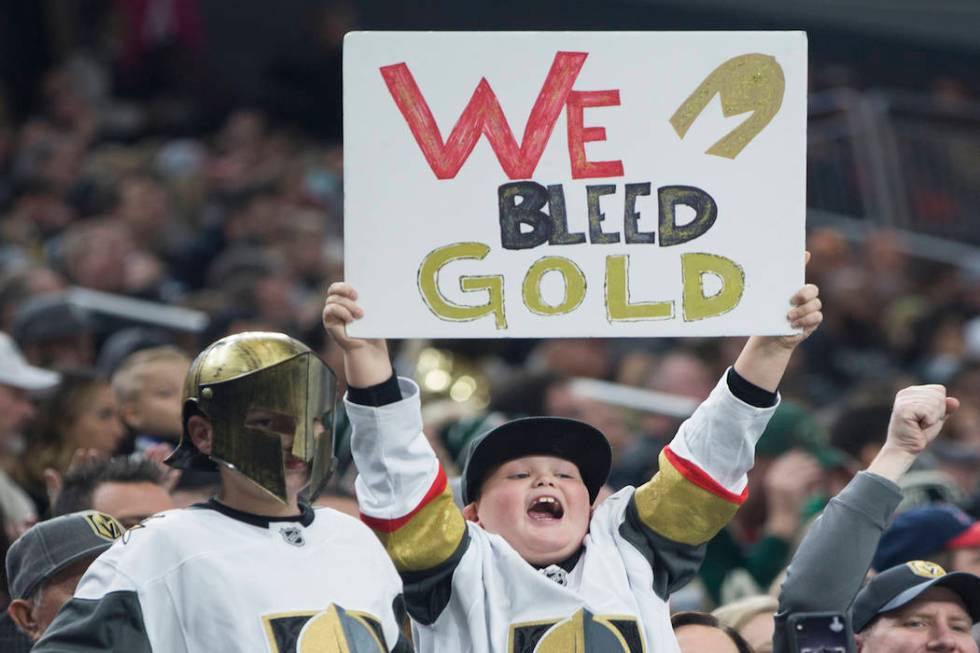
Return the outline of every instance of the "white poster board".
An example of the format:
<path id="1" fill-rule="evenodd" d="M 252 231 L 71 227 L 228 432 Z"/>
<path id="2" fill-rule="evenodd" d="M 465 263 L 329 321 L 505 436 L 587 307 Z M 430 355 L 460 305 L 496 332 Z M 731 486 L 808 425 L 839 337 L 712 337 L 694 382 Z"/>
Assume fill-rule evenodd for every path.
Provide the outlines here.
<path id="1" fill-rule="evenodd" d="M 806 35 L 801 32 L 687 32 L 481 33 L 366 32 L 347 34 L 344 49 L 345 278 L 358 290 L 365 315 L 350 331 L 361 337 L 425 338 L 703 336 L 792 333 L 785 317 L 790 296 L 803 285 L 806 117 Z"/>

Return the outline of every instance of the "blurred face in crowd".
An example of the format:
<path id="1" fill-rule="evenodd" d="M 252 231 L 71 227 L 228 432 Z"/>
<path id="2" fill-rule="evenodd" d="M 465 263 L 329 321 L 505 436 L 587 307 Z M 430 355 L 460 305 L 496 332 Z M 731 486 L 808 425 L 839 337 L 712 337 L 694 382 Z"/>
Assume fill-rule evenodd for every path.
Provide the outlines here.
<path id="1" fill-rule="evenodd" d="M 117 408 L 116 399 L 108 383 L 98 383 L 88 395 L 88 400 L 81 405 L 73 420 L 68 423 L 65 428 L 66 439 L 78 448 L 93 449 L 105 455 L 110 455 L 115 452 L 124 433 Z"/>
<path id="2" fill-rule="evenodd" d="M 76 217 L 75 211 L 55 193 L 43 191 L 24 195 L 17 203 L 17 212 L 25 218 L 43 234 L 51 234 L 59 232 L 71 223 Z"/>
<path id="3" fill-rule="evenodd" d="M 92 334 L 86 331 L 81 331 L 75 334 L 60 338 L 48 338 L 42 341 L 24 343 L 23 352 L 26 359 L 32 364 L 44 367 L 66 369 L 91 367 L 95 360 L 95 346 Z"/>
<path id="4" fill-rule="evenodd" d="M 729 636 L 719 628 L 697 624 L 688 624 L 675 629 L 675 635 L 682 653 L 738 653 L 738 648 Z"/>
<path id="5" fill-rule="evenodd" d="M 20 431 L 35 414 L 34 406 L 26 390 L 6 385 L 0 383 L 0 445 L 8 437 Z"/>
<path id="6" fill-rule="evenodd" d="M 967 547 L 953 551 L 950 566 L 950 571 L 958 571 L 971 573 L 975 575 L 980 575 L 980 547 Z"/>
<path id="7" fill-rule="evenodd" d="M 17 626 L 34 641 L 40 639 L 61 608 L 73 595 L 79 581 L 95 558 L 89 558 L 75 562 L 45 582 L 32 599 L 16 599 L 8 606 L 8 613 Z"/>
<path id="8" fill-rule="evenodd" d="M 108 514 L 116 518 L 124 528 L 131 528 L 151 515 L 174 508 L 174 503 L 167 491 L 160 485 L 150 482 L 107 482 L 97 486 L 92 494 L 92 509 Z"/>
<path id="9" fill-rule="evenodd" d="M 666 355 L 656 367 L 647 382 L 648 387 L 653 390 L 689 397 L 703 401 L 709 395 L 715 384 L 715 380 L 709 367 L 702 361 L 693 355 L 682 352 L 674 352 Z"/>
<path id="10" fill-rule="evenodd" d="M 55 293 L 63 290 L 68 286 L 65 280 L 58 272 L 46 267 L 36 267 L 26 270 L 24 279 L 26 288 L 30 296 L 35 296 L 48 293 Z"/>
<path id="11" fill-rule="evenodd" d="M 583 421 L 593 426 L 604 434 L 613 450 L 614 459 L 631 445 L 635 439 L 623 411 L 618 407 L 573 393 L 570 385 L 562 383 L 550 387 L 546 394 L 546 414 L 558 417 L 565 417 Z"/>
<path id="12" fill-rule="evenodd" d="M 608 378 L 611 372 L 612 358 L 608 344 L 600 339 L 568 338 L 545 341 L 538 345 L 533 354 L 544 363 L 547 369 L 569 377 Z"/>
<path id="13" fill-rule="evenodd" d="M 22 302 L 27 298 L 61 291 L 65 289 L 67 285 L 63 277 L 49 268 L 36 265 L 31 265 L 25 268 L 0 275 L 0 296 L 5 296 L 0 305 L 0 331 L 11 333 L 14 315 Z M 13 240 L 8 232 L 6 238 Z"/>
<path id="14" fill-rule="evenodd" d="M 125 292 L 126 272 L 126 259 L 134 249 L 133 244 L 126 231 L 116 224 L 107 222 L 79 227 L 77 232 L 66 236 L 66 254 L 70 275 L 77 285 L 107 292 Z"/>
<path id="15" fill-rule="evenodd" d="M 168 200 L 165 190 L 151 178 L 133 177 L 123 181 L 121 185 L 119 203 L 117 210 L 118 215 L 142 242 L 160 236 L 168 221 Z"/>
<path id="16" fill-rule="evenodd" d="M 182 431 L 181 410 L 182 384 L 190 365 L 190 361 L 174 359 L 172 360 L 158 360 L 146 363 L 138 371 L 137 377 L 138 389 L 132 399 L 124 402 L 119 408 L 126 423 L 136 431 L 140 433 L 177 439 Z"/>
<path id="17" fill-rule="evenodd" d="M 323 276 L 325 264 L 324 247 L 326 234 L 325 227 L 328 218 L 324 215 L 310 212 L 290 214 L 283 239 L 280 244 L 283 256 L 292 273 L 301 278 L 315 280 Z"/>
<path id="18" fill-rule="evenodd" d="M 678 395 L 702 401 L 709 395 L 716 381 L 710 368 L 697 357 L 685 352 L 670 352 L 655 367 L 646 382 L 647 388 L 654 391 Z M 647 413 L 642 417 L 642 429 L 648 436 L 660 439 L 669 439 L 676 431 L 681 420 L 663 414 Z"/>
<path id="19" fill-rule="evenodd" d="M 489 532 L 501 535 L 524 559 L 533 564 L 546 565 L 564 560 L 580 548 L 588 529 L 591 510 L 588 490 L 576 465 L 568 460 L 550 456 L 527 456 L 504 463 L 489 475 L 482 485 L 480 497 L 464 509 L 464 515 L 468 520 L 476 522 Z"/>
<path id="20" fill-rule="evenodd" d="M 971 635 L 972 621 L 961 598 L 955 592 L 943 587 L 932 587 L 910 604 L 881 616 L 872 625 L 856 636 L 860 653 L 925 653 L 931 651 L 941 651 L 951 653 L 978 653 L 978 647 Z"/>

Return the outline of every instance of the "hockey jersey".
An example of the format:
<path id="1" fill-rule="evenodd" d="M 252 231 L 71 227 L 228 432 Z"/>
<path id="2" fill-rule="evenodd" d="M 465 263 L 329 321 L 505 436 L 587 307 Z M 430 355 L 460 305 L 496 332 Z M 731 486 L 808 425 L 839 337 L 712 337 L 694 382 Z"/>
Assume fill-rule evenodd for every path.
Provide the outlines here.
<path id="1" fill-rule="evenodd" d="M 399 379 L 402 400 L 376 407 L 346 402 L 354 432 L 351 448 L 360 474 L 356 483 L 362 518 L 379 536 L 403 578 L 408 611 L 413 620 L 413 633 L 418 651 L 438 653 L 675 653 L 679 650 L 669 622 L 668 595 L 692 579 L 703 557 L 704 543 L 729 521 L 746 495 L 746 472 L 754 461 L 754 447 L 776 406 L 757 408 L 734 397 L 724 378 L 660 455 L 660 470 L 646 485 L 621 490 L 595 509 L 582 550 L 569 560 L 540 571 L 521 558 L 504 539 L 466 521 L 454 503 L 443 472 L 421 429 L 419 390 L 411 380 Z"/>
<path id="2" fill-rule="evenodd" d="M 218 651 L 289 653 L 377 653 L 412 650 L 400 634 L 397 612 L 401 610 L 401 581 L 376 537 L 357 520 L 333 510 L 303 507 L 299 518 L 272 519 L 235 511 L 213 500 L 208 504 L 161 513 L 133 528 L 91 565 L 75 592 L 33 650 L 45 652 L 108 651 L 175 653 Z"/>

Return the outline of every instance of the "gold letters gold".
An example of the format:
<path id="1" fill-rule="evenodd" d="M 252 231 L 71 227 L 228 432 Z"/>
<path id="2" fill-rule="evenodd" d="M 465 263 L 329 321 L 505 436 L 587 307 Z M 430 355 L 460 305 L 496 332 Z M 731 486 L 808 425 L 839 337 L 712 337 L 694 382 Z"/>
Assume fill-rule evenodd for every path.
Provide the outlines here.
<path id="1" fill-rule="evenodd" d="M 684 320 L 689 322 L 717 316 L 732 310 L 739 302 L 743 294 L 745 282 L 744 271 L 737 263 L 723 256 L 704 253 L 686 253 L 681 256 L 683 287 L 683 306 Z M 712 274 L 720 278 L 723 286 L 719 292 L 709 297 L 704 294 L 703 279 L 704 274 Z"/>
<path id="2" fill-rule="evenodd" d="M 629 299 L 628 278 L 628 255 L 615 255 L 606 257 L 606 298 L 607 316 L 610 321 L 622 321 L 652 319 L 667 319 L 673 317 L 673 302 L 656 302 L 630 303 Z"/>
<path id="3" fill-rule="evenodd" d="M 498 330 L 507 328 L 504 306 L 503 275 L 471 276 L 461 276 L 460 287 L 464 292 L 488 291 L 489 297 L 487 303 L 473 306 L 462 305 L 451 302 L 442 295 L 438 287 L 438 272 L 449 262 L 460 259 L 471 259 L 482 260 L 491 251 L 488 245 L 476 242 L 465 242 L 448 245 L 434 250 L 423 259 L 418 275 L 418 286 L 422 296 L 429 308 L 440 318 L 453 321 L 468 321 L 493 313 L 495 317 L 495 325 Z"/>
<path id="4" fill-rule="evenodd" d="M 570 312 L 579 306 L 585 298 L 586 292 L 586 278 L 581 269 L 574 263 L 568 259 L 561 257 L 543 257 L 535 262 L 528 271 L 523 284 L 523 299 L 525 304 L 532 312 L 543 315 L 557 315 Z M 562 302 L 554 307 L 545 303 L 541 295 L 540 284 L 542 278 L 548 271 L 557 271 L 562 275 L 565 287 L 565 294 Z"/>

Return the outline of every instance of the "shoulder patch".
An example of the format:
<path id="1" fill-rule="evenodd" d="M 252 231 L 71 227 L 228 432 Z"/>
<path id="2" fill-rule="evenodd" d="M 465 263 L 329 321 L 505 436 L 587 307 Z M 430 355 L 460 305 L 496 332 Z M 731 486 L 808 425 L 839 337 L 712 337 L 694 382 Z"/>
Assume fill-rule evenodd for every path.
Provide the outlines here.
<path id="1" fill-rule="evenodd" d="M 97 536 L 107 541 L 113 541 L 119 538 L 123 534 L 124 530 L 119 522 L 111 516 L 101 512 L 95 511 L 91 511 L 84 515 L 86 521 Z"/>

